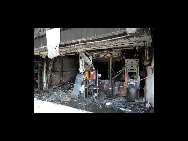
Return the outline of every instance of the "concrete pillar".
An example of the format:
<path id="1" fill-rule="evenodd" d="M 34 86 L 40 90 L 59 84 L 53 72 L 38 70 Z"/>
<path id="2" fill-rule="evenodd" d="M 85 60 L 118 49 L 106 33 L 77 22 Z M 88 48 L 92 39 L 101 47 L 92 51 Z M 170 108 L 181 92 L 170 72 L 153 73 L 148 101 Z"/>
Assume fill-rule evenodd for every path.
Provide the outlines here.
<path id="1" fill-rule="evenodd" d="M 151 66 L 147 66 L 147 71 L 148 77 L 147 75 L 148 79 L 147 77 L 148 81 L 148 85 L 146 82 L 147 86 L 146 84 L 146 101 L 147 103 L 149 99 L 149 102 L 153 108 L 154 106 L 154 70 L 152 74 L 152 69 L 154 65 L 154 55 L 153 53 L 152 59 Z"/>

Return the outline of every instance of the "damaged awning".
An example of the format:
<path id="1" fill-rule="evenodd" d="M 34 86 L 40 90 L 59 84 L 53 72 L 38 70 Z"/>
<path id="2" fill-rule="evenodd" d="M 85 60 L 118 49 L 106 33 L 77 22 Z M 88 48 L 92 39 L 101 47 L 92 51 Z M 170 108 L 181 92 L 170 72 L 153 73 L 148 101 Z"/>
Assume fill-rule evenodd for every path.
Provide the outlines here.
<path id="1" fill-rule="evenodd" d="M 97 50 L 116 49 L 131 49 L 135 47 L 141 47 L 146 46 L 151 44 L 152 40 L 152 39 L 150 34 L 138 35 L 140 34 L 132 34 L 130 35 L 123 31 L 114 32 L 112 33 L 99 36 L 95 36 L 74 40 L 63 43 L 60 43 L 60 28 L 55 28 L 46 32 L 47 36 L 47 47 L 37 48 L 34 49 L 34 55 L 42 55 L 40 56 L 48 55 L 49 59 L 59 55 L 64 56 L 65 54 L 69 55 L 73 55 L 82 52 L 90 50 L 91 51 Z"/>

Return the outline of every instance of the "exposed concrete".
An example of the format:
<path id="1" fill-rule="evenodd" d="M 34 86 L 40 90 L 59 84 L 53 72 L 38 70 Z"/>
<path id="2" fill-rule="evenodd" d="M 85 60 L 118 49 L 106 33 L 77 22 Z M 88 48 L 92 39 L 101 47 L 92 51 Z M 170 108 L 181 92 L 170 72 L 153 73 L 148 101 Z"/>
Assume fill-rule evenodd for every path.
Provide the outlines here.
<path id="1" fill-rule="evenodd" d="M 147 66 L 148 81 L 148 87 L 149 85 L 148 90 L 150 92 L 147 92 L 146 95 L 146 101 L 148 101 L 148 93 L 149 93 L 149 102 L 152 106 L 153 108 L 154 106 L 154 70 L 152 74 L 152 72 L 151 68 L 152 69 L 154 65 L 154 53 L 153 55 L 151 65 L 152 66 Z M 147 91 L 147 88 L 146 89 Z"/>

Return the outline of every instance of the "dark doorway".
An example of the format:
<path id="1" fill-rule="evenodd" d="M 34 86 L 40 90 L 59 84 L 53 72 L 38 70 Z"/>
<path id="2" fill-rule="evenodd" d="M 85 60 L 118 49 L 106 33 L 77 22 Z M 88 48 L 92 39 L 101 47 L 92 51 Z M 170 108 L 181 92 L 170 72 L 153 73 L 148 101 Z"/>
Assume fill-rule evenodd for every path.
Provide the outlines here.
<path id="1" fill-rule="evenodd" d="M 93 64 L 96 70 L 98 70 L 98 74 L 101 74 L 101 78 L 99 79 L 104 80 L 108 80 L 108 62 L 101 62 L 93 61 Z"/>

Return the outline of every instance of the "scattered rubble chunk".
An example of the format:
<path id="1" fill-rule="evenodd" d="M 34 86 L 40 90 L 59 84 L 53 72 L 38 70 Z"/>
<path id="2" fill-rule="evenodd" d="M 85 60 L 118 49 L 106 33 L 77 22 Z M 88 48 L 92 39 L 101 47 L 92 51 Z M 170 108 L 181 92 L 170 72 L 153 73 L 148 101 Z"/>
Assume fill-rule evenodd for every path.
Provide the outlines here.
<path id="1" fill-rule="evenodd" d="M 120 108 L 120 110 L 125 111 L 125 109 L 124 108 Z"/>
<path id="2" fill-rule="evenodd" d="M 127 112 L 131 112 L 131 110 L 127 108 L 124 110 Z"/>

